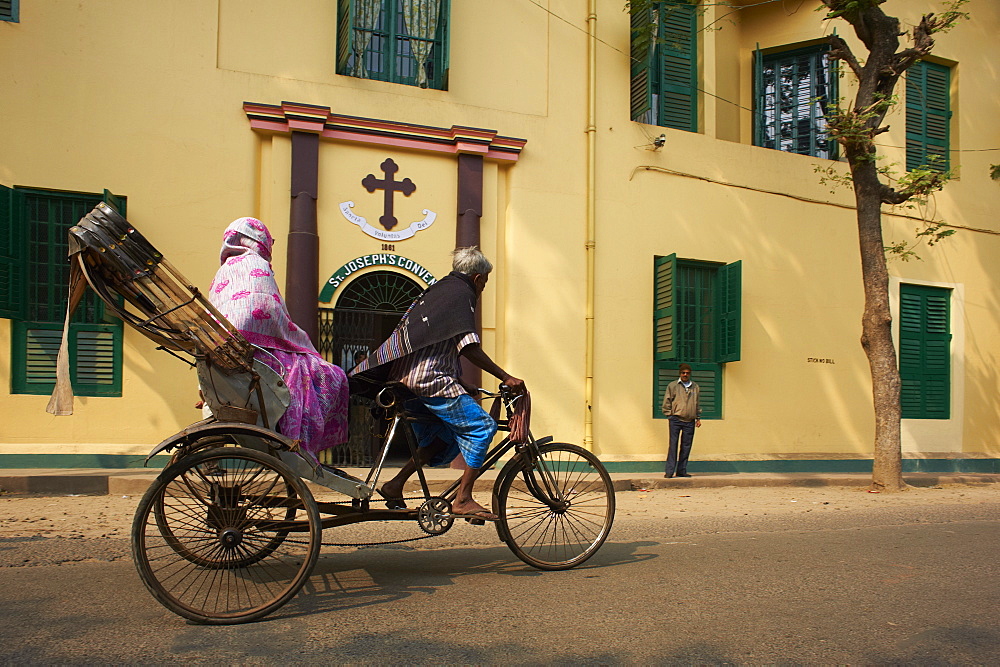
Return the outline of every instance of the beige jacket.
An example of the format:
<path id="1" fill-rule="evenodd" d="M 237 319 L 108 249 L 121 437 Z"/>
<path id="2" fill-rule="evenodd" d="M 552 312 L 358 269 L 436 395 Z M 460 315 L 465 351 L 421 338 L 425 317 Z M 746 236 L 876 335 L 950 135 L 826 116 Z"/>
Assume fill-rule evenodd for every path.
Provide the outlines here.
<path id="1" fill-rule="evenodd" d="M 701 412 L 699 401 L 700 395 L 700 386 L 696 383 L 692 382 L 690 387 L 685 388 L 678 379 L 668 384 L 665 392 L 661 410 L 666 417 L 675 416 L 684 421 L 692 421 L 699 420 Z"/>

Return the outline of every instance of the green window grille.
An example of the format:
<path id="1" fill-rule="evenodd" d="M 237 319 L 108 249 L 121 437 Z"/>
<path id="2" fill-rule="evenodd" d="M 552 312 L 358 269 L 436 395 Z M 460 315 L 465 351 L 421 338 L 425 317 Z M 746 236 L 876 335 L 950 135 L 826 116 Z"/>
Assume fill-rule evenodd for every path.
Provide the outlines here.
<path id="1" fill-rule="evenodd" d="M 951 372 L 950 289 L 902 283 L 900 287 L 899 363 L 902 386 L 900 395 L 903 418 L 946 419 L 950 417 Z"/>
<path id="2" fill-rule="evenodd" d="M 0 0 L 0 21 L 15 22 L 19 22 L 19 0 Z"/>
<path id="3" fill-rule="evenodd" d="M 906 170 L 924 167 L 939 171 L 947 171 L 950 165 L 949 152 L 951 111 L 950 106 L 950 69 L 944 65 L 922 61 L 910 67 L 906 74 Z"/>
<path id="4" fill-rule="evenodd" d="M 49 394 L 54 387 L 56 362 L 65 316 L 69 272 L 67 230 L 103 199 L 124 212 L 124 200 L 107 193 L 102 195 L 0 187 L 0 273 L 11 279 L 6 290 L 0 290 L 0 304 L 4 315 L 12 319 L 11 392 L 22 394 Z M 75 394 L 87 396 L 121 396 L 122 326 L 121 320 L 105 318 L 104 307 L 94 293 L 87 292 L 73 316 L 68 331 L 71 377 Z"/>
<path id="5" fill-rule="evenodd" d="M 754 144 L 767 148 L 828 159 L 836 159 L 837 143 L 829 134 L 826 116 L 828 105 L 837 101 L 837 72 L 827 56 L 828 45 L 764 55 L 759 49 L 755 51 L 754 66 L 755 81 Z"/>
<path id="6" fill-rule="evenodd" d="M 654 258 L 654 305 L 653 309 L 654 367 L 654 417 L 662 417 L 659 408 L 666 384 L 676 378 L 679 363 L 684 362 L 692 366 L 692 374 L 702 389 L 702 410 L 705 418 L 721 418 L 722 364 L 740 359 L 741 283 L 741 262 L 723 264 L 679 259 L 674 255 Z"/>
<path id="7" fill-rule="evenodd" d="M 338 0 L 337 73 L 344 75 L 443 90 L 447 89 L 450 0 Z"/>
<path id="8" fill-rule="evenodd" d="M 697 131 L 697 4 L 680 1 L 662 1 L 632 8 L 630 17 L 632 30 L 630 99 L 631 117 L 634 121 L 688 131 Z"/>

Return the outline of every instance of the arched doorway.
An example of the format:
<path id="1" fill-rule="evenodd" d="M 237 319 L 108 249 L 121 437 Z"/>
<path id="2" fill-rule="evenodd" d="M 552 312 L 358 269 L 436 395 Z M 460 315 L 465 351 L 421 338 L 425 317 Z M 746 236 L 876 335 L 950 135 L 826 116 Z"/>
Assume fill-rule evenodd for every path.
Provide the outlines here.
<path id="1" fill-rule="evenodd" d="M 415 281 L 401 274 L 390 271 L 372 271 L 356 278 L 344 286 L 334 308 L 320 308 L 318 350 L 325 359 L 340 366 L 348 371 L 355 366 L 361 354 L 368 355 L 388 338 L 412 302 L 424 289 Z M 350 439 L 348 445 L 324 452 L 323 462 L 332 465 L 346 467 L 371 465 L 372 451 L 372 427 L 369 412 L 370 405 L 364 405 L 364 399 L 351 398 Z M 408 458 L 409 452 L 401 451 L 390 451 L 390 457 L 397 460 Z"/>
<path id="2" fill-rule="evenodd" d="M 356 355 L 369 353 L 380 345 L 391 333 L 412 302 L 424 290 L 416 282 L 401 274 L 390 271 L 373 271 L 357 278 L 344 286 L 334 308 L 319 308 L 319 334 L 318 349 L 325 359 L 347 370 L 354 368 Z"/>

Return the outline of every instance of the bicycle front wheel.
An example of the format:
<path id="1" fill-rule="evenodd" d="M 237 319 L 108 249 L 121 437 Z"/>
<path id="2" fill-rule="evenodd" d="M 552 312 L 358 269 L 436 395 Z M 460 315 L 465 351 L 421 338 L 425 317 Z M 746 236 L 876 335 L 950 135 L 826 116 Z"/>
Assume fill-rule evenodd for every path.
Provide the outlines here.
<path id="1" fill-rule="evenodd" d="M 545 570 L 561 570 L 575 567 L 593 556 L 607 538 L 613 522 L 615 510 L 615 493 L 609 474 L 596 456 L 579 446 L 561 443 L 550 443 L 539 448 L 540 455 L 530 466 L 515 458 L 502 473 L 494 491 L 494 509 L 498 514 L 497 530 L 501 538 L 518 558 L 534 567 Z"/>
<path id="2" fill-rule="evenodd" d="M 307 486 L 285 464 L 269 454 L 237 447 L 204 450 L 181 459 L 162 472 L 139 503 L 133 525 L 132 541 L 133 557 L 143 583 L 158 601 L 175 613 L 196 622 L 210 624 L 231 624 L 257 620 L 276 610 L 293 597 L 306 582 L 319 555 L 322 529 L 317 506 Z"/>

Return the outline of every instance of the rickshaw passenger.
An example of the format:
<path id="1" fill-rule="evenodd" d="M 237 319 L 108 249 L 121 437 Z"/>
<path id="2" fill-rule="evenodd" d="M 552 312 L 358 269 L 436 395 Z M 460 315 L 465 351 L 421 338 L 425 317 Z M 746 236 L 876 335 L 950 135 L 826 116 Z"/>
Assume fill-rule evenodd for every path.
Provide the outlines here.
<path id="1" fill-rule="evenodd" d="M 276 365 L 270 355 L 277 359 L 284 368 L 283 378 L 290 392 L 290 405 L 276 426 L 279 433 L 291 439 L 300 441 L 301 450 L 314 459 L 319 452 L 346 442 L 348 438 L 347 420 L 349 399 L 347 378 L 343 370 L 322 358 L 305 332 L 292 321 L 281 295 L 270 263 L 274 241 L 266 226 L 256 218 L 242 217 L 230 224 L 224 232 L 219 268 L 209 290 L 209 300 L 249 342 L 265 350 L 256 352 L 257 358 L 274 369 Z"/>
<path id="2" fill-rule="evenodd" d="M 473 518 L 495 520 L 497 516 L 475 501 L 472 494 L 475 480 L 491 441 L 497 430 L 497 424 L 470 395 L 478 393 L 477 388 L 463 385 L 460 356 L 495 376 L 518 393 L 526 391 L 524 382 L 501 369 L 482 349 L 475 322 L 476 304 L 487 283 L 493 266 L 476 247 L 457 249 L 453 254 L 453 272 L 430 287 L 416 299 L 386 342 L 351 371 L 350 376 L 362 375 L 371 380 L 400 382 L 416 396 L 406 407 L 433 414 L 440 419 L 434 423 L 413 422 L 413 430 L 419 442 L 417 460 L 409 460 L 394 478 L 386 482 L 378 491 L 390 508 L 406 507 L 402 500 L 403 485 L 420 464 L 447 464 L 461 453 L 467 466 L 462 476 L 452 510 L 455 514 Z"/>

